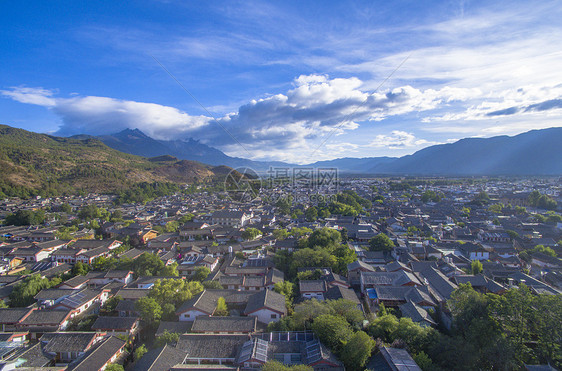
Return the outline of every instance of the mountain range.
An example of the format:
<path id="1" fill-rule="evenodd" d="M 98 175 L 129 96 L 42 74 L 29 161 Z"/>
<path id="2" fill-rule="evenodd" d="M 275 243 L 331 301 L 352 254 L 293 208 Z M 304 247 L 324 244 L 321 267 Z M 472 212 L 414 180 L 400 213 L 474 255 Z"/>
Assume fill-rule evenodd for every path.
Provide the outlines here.
<path id="1" fill-rule="evenodd" d="M 150 182 L 190 183 L 223 178 L 233 169 L 225 166 L 210 166 L 195 161 L 181 160 L 168 156 L 147 158 L 129 154 L 110 148 L 94 137 L 74 138 L 65 138 L 35 133 L 0 124 L 0 194 L 13 196 L 73 194 L 79 192 L 107 192 L 111 193 L 126 189 L 137 183 Z"/>
<path id="2" fill-rule="evenodd" d="M 306 165 L 297 165 L 280 162 L 254 161 L 242 158 L 228 156 L 219 150 L 192 139 L 167 141 L 153 139 L 137 129 L 127 129 L 115 134 L 96 137 L 110 147 L 127 153 L 148 157 L 170 155 L 180 159 L 197 161 L 212 165 L 225 165 L 231 167 L 248 167 L 262 173 L 271 167 L 337 167 L 341 173 L 371 175 L 431 175 L 454 176 L 501 175 L 562 175 L 562 127 L 528 131 L 515 136 L 499 136 L 488 138 L 468 138 L 447 144 L 434 145 L 418 151 L 411 155 L 400 157 L 341 158 L 327 161 L 321 161 Z M 84 139 L 83 135 L 76 137 Z"/>

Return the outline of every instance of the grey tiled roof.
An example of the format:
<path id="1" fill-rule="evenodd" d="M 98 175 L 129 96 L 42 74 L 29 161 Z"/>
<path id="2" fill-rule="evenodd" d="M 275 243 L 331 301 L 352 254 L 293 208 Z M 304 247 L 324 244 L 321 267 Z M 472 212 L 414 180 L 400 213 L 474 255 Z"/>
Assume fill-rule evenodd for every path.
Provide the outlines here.
<path id="1" fill-rule="evenodd" d="M 27 348 L 23 353 L 19 354 L 18 355 L 17 359 L 21 359 L 26 361 L 21 366 L 27 368 L 36 367 L 41 367 L 48 366 L 51 362 L 53 360 L 54 356 L 48 354 L 43 351 L 40 343 L 37 343 Z"/>
<path id="2" fill-rule="evenodd" d="M 285 296 L 270 290 L 263 290 L 253 295 L 249 298 L 248 303 L 243 313 L 249 314 L 264 307 L 278 312 L 283 314 L 287 313 L 286 305 Z"/>
<path id="3" fill-rule="evenodd" d="M 413 322 L 422 323 L 427 323 L 433 325 L 437 325 L 434 321 L 429 315 L 426 310 L 422 308 L 416 304 L 411 302 L 412 301 L 408 301 L 399 307 L 401 312 L 403 316 L 411 318 Z"/>
<path id="4" fill-rule="evenodd" d="M 149 292 L 149 290 L 144 289 L 128 288 L 124 288 L 119 290 L 116 294 L 116 295 L 120 296 L 125 300 L 134 300 L 142 298 L 147 296 Z"/>
<path id="5" fill-rule="evenodd" d="M 32 310 L 28 308 L 0 308 L 0 323 L 4 324 L 8 324 L 17 323 Z"/>
<path id="6" fill-rule="evenodd" d="M 161 321 L 159 326 L 156 332 L 156 336 L 160 336 L 166 331 L 170 333 L 177 333 L 182 334 L 186 333 L 191 332 L 192 327 L 194 322 L 188 321 L 171 322 L 165 321 Z"/>
<path id="7" fill-rule="evenodd" d="M 214 359 L 221 358 L 228 358 L 235 359 L 239 348 L 244 342 L 248 340 L 248 335 L 224 335 L 202 334 L 185 334 L 180 336 L 176 347 L 187 352 L 188 358 L 210 358 Z"/>
<path id="8" fill-rule="evenodd" d="M 99 316 L 96 320 L 92 326 L 92 330 L 108 330 L 106 331 L 115 330 L 126 330 L 126 331 L 130 330 L 133 326 L 139 319 L 136 317 L 119 317 Z"/>
<path id="9" fill-rule="evenodd" d="M 110 336 L 98 344 L 76 363 L 71 364 L 68 370 L 77 371 L 81 371 L 100 370 L 105 365 L 124 347 L 126 342 L 114 336 Z"/>
<path id="10" fill-rule="evenodd" d="M 148 352 L 138 361 L 134 364 L 133 371 L 166 371 L 173 367 L 174 365 L 183 363 L 187 353 L 186 351 L 178 348 L 167 345 L 162 348 L 153 349 Z"/>
<path id="11" fill-rule="evenodd" d="M 256 331 L 257 323 L 257 317 L 220 317 L 198 316 L 193 323 L 192 332 L 199 333 L 224 332 L 236 332 L 247 333 Z"/>
<path id="12" fill-rule="evenodd" d="M 306 292 L 325 292 L 327 289 L 326 282 L 323 280 L 300 280 L 299 283 L 299 290 L 301 293 Z"/>
<path id="13" fill-rule="evenodd" d="M 340 286 L 334 286 L 329 288 L 324 295 L 326 300 L 334 300 L 343 299 L 351 301 L 357 304 L 361 303 L 354 290 L 348 288 L 344 288 Z"/>
<path id="14" fill-rule="evenodd" d="M 66 318 L 69 315 L 70 311 L 60 310 L 34 310 L 30 315 L 21 322 L 22 325 L 29 326 L 39 326 L 50 325 L 57 326 L 61 324 Z"/>
<path id="15" fill-rule="evenodd" d="M 97 333 L 93 332 L 57 332 L 53 333 L 48 333 L 43 335 L 40 340 L 43 345 L 43 351 L 50 353 L 73 352 L 85 352 L 91 347 L 93 342 L 98 335 Z"/>

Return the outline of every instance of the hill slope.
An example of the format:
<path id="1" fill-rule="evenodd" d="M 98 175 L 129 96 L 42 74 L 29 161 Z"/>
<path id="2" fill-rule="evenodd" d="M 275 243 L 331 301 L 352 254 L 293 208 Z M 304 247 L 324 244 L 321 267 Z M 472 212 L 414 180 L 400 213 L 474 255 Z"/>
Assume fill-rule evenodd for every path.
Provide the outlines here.
<path id="1" fill-rule="evenodd" d="M 108 147 L 99 140 L 89 137 L 82 139 L 57 137 L 29 132 L 0 124 L 0 171 L 2 175 L 0 182 L 0 191 L 8 195 L 17 195 L 21 193 L 51 195 L 81 191 L 88 192 L 113 192 L 125 189 L 133 184 L 141 182 L 164 182 L 185 183 L 212 179 L 225 172 L 224 167 L 215 167 L 192 161 L 172 161 L 168 158 L 153 161 L 137 156 L 123 153 Z"/>

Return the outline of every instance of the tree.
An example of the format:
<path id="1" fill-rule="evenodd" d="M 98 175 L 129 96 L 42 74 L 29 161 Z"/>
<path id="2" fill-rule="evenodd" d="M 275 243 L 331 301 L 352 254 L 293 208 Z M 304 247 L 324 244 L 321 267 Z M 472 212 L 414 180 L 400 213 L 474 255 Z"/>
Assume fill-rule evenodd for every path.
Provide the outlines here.
<path id="1" fill-rule="evenodd" d="M 316 221 L 318 218 L 318 211 L 316 207 L 312 206 L 305 210 L 305 216 L 307 221 L 312 222 Z"/>
<path id="2" fill-rule="evenodd" d="M 176 309 L 174 304 L 170 303 L 166 303 L 160 307 L 162 307 L 162 315 L 161 319 L 167 321 L 177 321 L 177 316 L 175 312 Z"/>
<path id="3" fill-rule="evenodd" d="M 318 249 L 304 248 L 293 253 L 292 260 L 290 267 L 291 271 L 293 277 L 294 276 L 298 268 L 309 267 L 333 267 L 337 262 L 337 258 L 329 253 L 327 250 L 320 248 Z"/>
<path id="4" fill-rule="evenodd" d="M 425 352 L 422 351 L 418 353 L 413 355 L 412 357 L 416 363 L 423 371 L 432 370 L 433 368 L 433 363 L 431 359 Z"/>
<path id="5" fill-rule="evenodd" d="M 506 232 L 512 240 L 513 240 L 517 238 L 519 238 L 519 234 L 516 232 L 512 230 L 506 230 Z"/>
<path id="6" fill-rule="evenodd" d="M 115 364 L 113 363 L 106 366 L 105 371 L 124 371 L 124 367 L 122 365 L 118 364 Z"/>
<path id="7" fill-rule="evenodd" d="M 342 243 L 347 243 L 349 237 L 348 236 L 348 232 L 347 228 L 343 227 L 340 231 L 341 239 Z"/>
<path id="8" fill-rule="evenodd" d="M 289 235 L 287 229 L 277 229 L 273 231 L 273 236 L 278 240 L 285 240 Z"/>
<path id="9" fill-rule="evenodd" d="M 198 266 L 195 270 L 195 273 L 193 277 L 193 278 L 195 281 L 199 281 L 201 282 L 205 280 L 211 272 L 212 271 L 208 268 L 203 266 L 199 267 Z"/>
<path id="10" fill-rule="evenodd" d="M 388 314 L 390 315 L 385 315 L 379 316 L 369 324 L 367 331 L 372 337 L 376 339 L 378 338 L 388 343 L 392 343 L 394 339 L 393 335 L 398 327 L 399 323 L 397 318 L 395 316 Z"/>
<path id="11" fill-rule="evenodd" d="M 76 262 L 76 263 L 72 269 L 72 274 L 75 275 L 85 275 L 89 272 L 90 268 L 89 265 L 86 264 L 81 262 Z"/>
<path id="12" fill-rule="evenodd" d="M 439 202 L 441 199 L 441 195 L 432 190 L 428 190 L 424 192 L 421 197 L 421 201 L 424 203 L 426 203 L 430 201 L 435 202 Z"/>
<path id="13" fill-rule="evenodd" d="M 102 214 L 101 210 L 94 204 L 90 204 L 83 207 L 82 207 L 78 213 L 78 217 L 83 220 L 91 220 L 97 218 L 101 218 Z"/>
<path id="14" fill-rule="evenodd" d="M 144 297 L 135 302 L 135 309 L 140 315 L 143 320 L 150 326 L 154 326 L 160 319 L 162 315 L 162 309 L 160 305 L 154 298 L 148 297 Z"/>
<path id="15" fill-rule="evenodd" d="M 335 352 L 338 353 L 345 343 L 351 339 L 353 332 L 350 325 L 344 318 L 333 315 L 324 314 L 315 318 L 311 326 L 312 330 L 321 342 L 326 345 Z"/>
<path id="16" fill-rule="evenodd" d="M 164 268 L 164 264 L 160 258 L 157 255 L 146 252 L 141 255 L 141 256 L 134 260 L 133 265 L 133 270 L 136 276 L 155 276 Z"/>
<path id="17" fill-rule="evenodd" d="M 344 299 L 339 299 L 335 300 L 326 300 L 325 304 L 332 309 L 334 314 L 343 318 L 354 328 L 357 329 L 361 328 L 362 324 L 365 319 L 362 311 L 358 308 L 356 303 L 352 301 Z"/>
<path id="18" fill-rule="evenodd" d="M 110 221 L 112 222 L 116 222 L 123 221 L 123 215 L 121 210 L 116 210 L 111 214 Z"/>
<path id="19" fill-rule="evenodd" d="M 167 277 L 178 277 L 179 273 L 177 269 L 178 265 L 176 262 L 172 262 L 174 263 L 165 266 L 158 272 L 158 276 Z"/>
<path id="20" fill-rule="evenodd" d="M 281 282 L 277 282 L 274 286 L 274 291 L 285 296 L 285 299 L 287 308 L 291 308 L 293 299 L 295 285 L 289 281 L 279 281 Z"/>
<path id="21" fill-rule="evenodd" d="M 215 310 L 213 314 L 216 316 L 227 316 L 229 315 L 229 311 L 225 301 L 224 297 L 219 297 L 217 301 L 217 305 Z"/>
<path id="22" fill-rule="evenodd" d="M 488 210 L 493 213 L 499 214 L 502 213 L 503 208 L 503 204 L 499 203 L 498 204 L 494 204 L 488 207 Z"/>
<path id="23" fill-rule="evenodd" d="M 166 223 L 164 227 L 165 232 L 170 233 L 175 232 L 178 230 L 180 223 L 177 221 L 173 220 Z"/>
<path id="24" fill-rule="evenodd" d="M 287 366 L 280 362 L 273 360 L 271 360 L 267 362 L 261 367 L 261 371 L 313 371 L 313 368 L 309 366 L 305 365 L 297 365 Z"/>
<path id="25" fill-rule="evenodd" d="M 144 343 L 141 346 L 134 350 L 134 360 L 137 361 L 143 357 L 148 351 Z"/>
<path id="26" fill-rule="evenodd" d="M 179 339 L 180 333 L 168 332 L 168 330 L 165 330 L 162 334 L 155 339 L 154 344 L 154 348 L 158 348 L 162 347 L 167 344 L 176 344 Z"/>
<path id="27" fill-rule="evenodd" d="M 473 275 L 476 275 L 482 272 L 483 270 L 483 266 L 481 262 L 477 260 L 475 260 L 471 262 L 471 271 Z"/>
<path id="28" fill-rule="evenodd" d="M 160 306 L 164 306 L 166 304 L 172 304 L 177 307 L 180 304 L 188 300 L 195 295 L 203 291 L 203 287 L 200 282 L 194 281 L 188 281 L 181 279 L 169 278 L 171 279 L 158 279 L 149 293 L 149 297 L 155 299 Z"/>
<path id="29" fill-rule="evenodd" d="M 43 289 L 55 286 L 61 282 L 60 278 L 55 278 L 50 281 L 49 279 L 43 278 L 38 274 L 34 274 L 23 279 L 24 280 L 15 285 L 9 296 L 11 307 L 24 307 L 34 303 L 35 301 L 34 296 Z"/>
<path id="30" fill-rule="evenodd" d="M 372 251 L 392 251 L 395 246 L 394 243 L 387 235 L 383 233 L 379 233 L 379 234 L 372 238 L 369 242 L 369 249 Z"/>
<path id="31" fill-rule="evenodd" d="M 328 228 L 322 228 L 313 232 L 308 239 L 308 245 L 312 248 L 316 246 L 319 246 L 324 248 L 333 247 L 341 242 L 341 234 L 336 230 Z"/>
<path id="32" fill-rule="evenodd" d="M 110 298 L 104 303 L 103 307 L 104 311 L 109 312 L 113 312 L 118 304 L 122 299 L 122 297 L 118 295 L 117 295 Z"/>
<path id="33" fill-rule="evenodd" d="M 528 198 L 529 204 L 538 208 L 549 210 L 555 210 L 557 207 L 557 202 L 549 196 L 540 194 L 540 191 L 535 190 L 529 194 Z"/>
<path id="34" fill-rule="evenodd" d="M 249 227 L 251 228 L 247 228 L 242 232 L 241 237 L 247 240 L 253 240 L 257 238 L 258 236 L 262 235 L 262 232 L 255 228 Z"/>
<path id="35" fill-rule="evenodd" d="M 310 300 L 306 300 L 296 305 L 292 317 L 292 330 L 303 330 L 307 328 L 310 322 L 312 322 L 316 318 L 322 315 L 331 314 L 335 313 L 334 309 L 328 306 L 325 302 L 321 302 L 316 299 L 312 299 Z"/>
<path id="36" fill-rule="evenodd" d="M 44 223 L 45 218 L 45 214 L 44 210 L 39 210 L 35 211 L 29 210 L 19 210 L 14 214 L 10 214 L 6 217 L 5 222 L 6 225 L 13 225 L 17 226 L 28 225 L 36 225 Z"/>
<path id="37" fill-rule="evenodd" d="M 490 198 L 486 191 L 482 191 L 478 193 L 473 200 L 473 203 L 480 204 L 487 204 L 490 200 Z"/>
<path id="38" fill-rule="evenodd" d="M 359 331 L 351 336 L 351 337 L 343 347 L 341 353 L 341 360 L 345 363 L 346 369 L 353 370 L 364 370 L 364 367 L 372 352 L 375 346 L 375 343 L 372 338 L 363 331 Z"/>
<path id="39" fill-rule="evenodd" d="M 60 207 L 60 211 L 66 213 L 70 213 L 72 210 L 71 206 L 67 203 L 63 203 Z"/>

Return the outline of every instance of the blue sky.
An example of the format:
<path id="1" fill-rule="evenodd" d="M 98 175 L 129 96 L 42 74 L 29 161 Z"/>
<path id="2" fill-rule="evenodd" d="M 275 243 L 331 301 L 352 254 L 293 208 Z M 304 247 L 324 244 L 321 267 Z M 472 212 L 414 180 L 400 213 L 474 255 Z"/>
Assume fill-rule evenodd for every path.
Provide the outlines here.
<path id="1" fill-rule="evenodd" d="M 0 123 L 35 131 L 60 135 L 113 133 L 128 128 L 138 128 L 156 139 L 196 138 L 233 156 L 265 160 L 282 160 L 299 163 L 342 157 L 401 156 L 434 144 L 451 142 L 464 137 L 510 135 L 534 129 L 562 126 L 562 8 L 559 2 L 474 1 L 308 2 L 297 1 L 191 2 L 169 0 L 124 2 L 108 1 L 5 1 L 0 4 Z M 161 63 L 198 101 L 194 99 L 161 67 Z"/>

